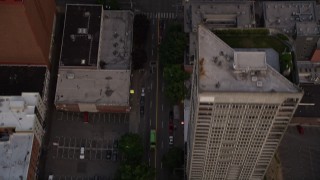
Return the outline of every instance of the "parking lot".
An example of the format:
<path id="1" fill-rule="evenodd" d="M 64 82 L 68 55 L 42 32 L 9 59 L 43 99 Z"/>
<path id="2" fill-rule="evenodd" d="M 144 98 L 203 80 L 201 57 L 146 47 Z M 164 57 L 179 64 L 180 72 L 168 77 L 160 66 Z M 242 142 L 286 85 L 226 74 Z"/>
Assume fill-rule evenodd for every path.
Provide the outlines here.
<path id="1" fill-rule="evenodd" d="M 98 123 L 102 123 L 121 124 L 128 124 L 129 120 L 129 115 L 126 113 L 88 113 L 88 122 L 93 124 Z M 62 121 L 81 122 L 85 121 L 84 120 L 84 113 L 76 112 L 68 112 L 58 111 L 58 115 L 57 120 Z"/>
<path id="2" fill-rule="evenodd" d="M 44 179 L 48 178 L 50 174 L 54 175 L 54 179 L 72 180 L 83 179 L 93 179 L 97 175 L 102 177 L 99 179 L 113 179 L 117 169 L 120 164 L 121 156 L 118 150 L 117 143 L 121 136 L 128 132 L 129 132 L 129 114 L 123 113 L 88 113 L 86 116 L 84 113 L 76 112 L 69 112 L 55 111 L 53 114 L 52 128 L 51 129 L 49 144 L 46 150 L 46 168 Z M 87 123 L 83 120 L 87 118 Z"/>
<path id="3" fill-rule="evenodd" d="M 117 151 L 117 147 L 114 145 L 117 144 L 117 140 L 113 139 L 91 139 L 72 137 L 55 137 L 53 143 L 54 150 L 53 158 L 58 159 L 80 159 L 80 148 L 83 147 L 84 149 L 84 159 L 89 160 L 104 160 L 108 159 L 106 156 L 108 150 L 112 152 L 113 152 Z"/>

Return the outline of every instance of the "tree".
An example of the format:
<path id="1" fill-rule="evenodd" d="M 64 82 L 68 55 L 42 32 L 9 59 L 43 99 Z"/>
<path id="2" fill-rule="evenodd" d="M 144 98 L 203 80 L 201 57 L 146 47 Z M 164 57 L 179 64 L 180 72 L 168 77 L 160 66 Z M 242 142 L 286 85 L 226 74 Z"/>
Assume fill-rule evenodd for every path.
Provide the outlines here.
<path id="1" fill-rule="evenodd" d="M 292 57 L 292 56 L 291 52 L 284 52 L 280 55 L 279 60 L 280 58 L 280 68 L 283 75 L 288 76 L 289 76 L 293 68 Z"/>
<path id="2" fill-rule="evenodd" d="M 165 66 L 169 64 L 179 64 L 183 63 L 184 57 L 184 52 L 186 47 L 187 39 L 186 35 L 182 30 L 181 26 L 175 24 L 170 26 L 168 32 L 160 46 L 159 52 L 160 58 L 160 62 Z"/>
<path id="3" fill-rule="evenodd" d="M 121 180 L 150 180 L 154 179 L 155 175 L 155 170 L 151 168 L 145 164 L 134 165 L 122 164 L 118 170 L 116 175 L 116 179 Z"/>
<path id="4" fill-rule="evenodd" d="M 125 156 L 126 160 L 127 163 L 131 165 L 140 163 L 141 159 L 143 155 L 143 147 L 141 138 L 138 134 L 128 133 L 127 133 L 120 138 L 119 143 L 119 149 L 121 153 Z"/>
<path id="5" fill-rule="evenodd" d="M 133 49 L 132 55 L 133 69 L 139 69 L 143 68 L 144 63 L 147 61 L 147 55 L 145 50 L 143 49 L 135 49 L 134 51 Z"/>
<path id="6" fill-rule="evenodd" d="M 181 148 L 173 147 L 163 156 L 162 161 L 164 167 L 171 171 L 172 171 L 176 168 L 181 168 L 184 163 L 184 152 Z"/>
<path id="7" fill-rule="evenodd" d="M 164 69 L 164 78 L 167 83 L 167 84 L 165 87 L 165 93 L 166 95 L 172 103 L 175 103 L 184 99 L 186 95 L 187 91 L 187 89 L 184 84 L 184 81 L 188 79 L 190 75 L 184 71 L 182 69 L 180 65 L 172 65 L 170 66 L 166 66 Z"/>

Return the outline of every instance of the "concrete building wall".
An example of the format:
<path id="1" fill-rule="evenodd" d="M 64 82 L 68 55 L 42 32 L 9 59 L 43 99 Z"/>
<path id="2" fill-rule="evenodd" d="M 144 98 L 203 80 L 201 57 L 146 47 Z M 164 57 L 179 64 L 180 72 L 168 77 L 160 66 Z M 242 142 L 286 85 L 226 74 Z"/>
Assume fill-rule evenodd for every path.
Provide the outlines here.
<path id="1" fill-rule="evenodd" d="M 262 179 L 288 125 L 301 98 L 302 94 L 280 94 L 257 93 L 252 97 L 252 93 L 218 93 L 212 94 L 213 101 L 201 101 L 201 93 L 198 93 L 199 98 L 191 105 L 190 133 L 188 151 L 188 159 L 187 172 L 189 172 L 188 179 L 241 179 L 245 180 L 250 179 Z M 261 98 L 259 103 L 259 96 Z"/>
<path id="2" fill-rule="evenodd" d="M 53 25 L 55 14 L 55 4 L 53 0 L 25 0 L 18 3 L 9 3 L 5 1 L 0 3 L 0 36 L 3 46 L 0 47 L 0 63 L 5 64 L 25 64 L 50 65 L 49 59 L 49 55 Z"/>
<path id="3" fill-rule="evenodd" d="M 36 175 L 38 167 L 39 157 L 40 153 L 41 145 L 37 139 L 35 137 L 33 141 L 31 156 L 30 159 L 29 167 L 28 171 L 27 180 L 32 180 L 36 179 Z"/>
<path id="4" fill-rule="evenodd" d="M 312 35 L 308 36 L 297 36 L 297 37 L 294 43 L 295 44 L 295 48 L 298 62 L 299 61 L 310 61 L 311 58 L 313 53 L 317 46 L 317 43 L 320 37 L 320 36 L 316 35 L 312 36 Z"/>
<path id="5" fill-rule="evenodd" d="M 91 108 L 84 108 L 83 103 L 81 106 L 82 108 L 79 107 L 79 104 L 65 103 L 56 103 L 56 108 L 59 110 L 77 112 L 104 112 L 121 113 L 125 113 L 130 111 L 130 107 L 128 106 L 120 106 L 104 105 L 100 105 L 90 104 L 93 106 L 87 106 Z"/>

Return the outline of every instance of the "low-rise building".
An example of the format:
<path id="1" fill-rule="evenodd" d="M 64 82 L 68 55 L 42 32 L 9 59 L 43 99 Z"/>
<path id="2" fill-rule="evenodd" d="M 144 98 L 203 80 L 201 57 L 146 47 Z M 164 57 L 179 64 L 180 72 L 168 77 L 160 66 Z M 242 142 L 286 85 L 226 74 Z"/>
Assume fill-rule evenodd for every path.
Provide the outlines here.
<path id="1" fill-rule="evenodd" d="M 66 6 L 66 14 L 63 41 L 62 49 L 60 57 L 60 64 L 59 68 L 55 101 L 56 108 L 60 110 L 87 112 L 127 112 L 130 110 L 129 99 L 129 94 L 131 71 L 132 30 L 133 22 L 133 14 L 129 11 L 103 11 L 102 6 L 96 5 L 69 5 Z"/>
<path id="2" fill-rule="evenodd" d="M 0 169 L 0 179 L 35 179 L 38 168 L 38 164 L 41 148 L 42 141 L 45 131 L 43 127 L 44 121 L 46 114 L 46 107 L 43 102 L 39 93 L 22 93 L 21 96 L 0 96 L 0 162 L 2 165 Z"/>
<path id="3" fill-rule="evenodd" d="M 315 1 L 267 1 L 263 3 L 264 15 L 264 19 L 265 27 L 277 30 L 280 33 L 284 33 L 294 38 L 295 49 L 297 58 L 297 60 L 309 60 L 320 36 L 320 29 L 319 24 L 317 20 L 316 10 L 316 6 Z"/>
<path id="4" fill-rule="evenodd" d="M 208 29 L 212 30 L 216 28 L 249 28 L 255 26 L 254 6 L 253 2 L 245 1 L 225 1 L 203 2 L 194 2 L 192 1 L 184 4 L 184 31 L 189 33 L 189 52 L 185 59 L 185 69 L 191 70 L 194 62 L 194 58 L 196 53 L 196 34 L 199 24 L 205 25 Z"/>

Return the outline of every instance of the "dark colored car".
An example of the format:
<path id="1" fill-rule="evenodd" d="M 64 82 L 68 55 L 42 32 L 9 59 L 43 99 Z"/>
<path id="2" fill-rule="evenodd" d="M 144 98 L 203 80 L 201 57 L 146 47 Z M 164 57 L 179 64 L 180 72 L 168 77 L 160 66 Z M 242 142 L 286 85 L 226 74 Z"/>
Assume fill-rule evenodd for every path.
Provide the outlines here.
<path id="1" fill-rule="evenodd" d="M 169 120 L 173 120 L 174 114 L 173 116 L 173 111 L 170 111 L 169 114 Z"/>
<path id="2" fill-rule="evenodd" d="M 114 150 L 112 154 L 112 161 L 117 161 L 118 155 L 118 154 L 117 150 Z"/>
<path id="3" fill-rule="evenodd" d="M 106 159 L 110 160 L 112 156 L 112 151 L 111 150 L 107 150 L 106 155 Z"/>
<path id="4" fill-rule="evenodd" d="M 118 140 L 114 140 L 113 147 L 114 148 L 118 148 Z"/>
<path id="5" fill-rule="evenodd" d="M 173 121 L 169 121 L 169 135 L 171 135 L 172 137 L 174 128 Z"/>
<path id="6" fill-rule="evenodd" d="M 89 120 L 89 116 L 88 112 L 84 112 L 84 123 L 88 123 Z"/>
<path id="7" fill-rule="evenodd" d="M 297 129 L 299 134 L 302 135 L 304 134 L 304 129 L 301 125 L 297 125 Z"/>
<path id="8" fill-rule="evenodd" d="M 140 106 L 140 115 L 143 116 L 144 114 L 144 106 Z"/>

